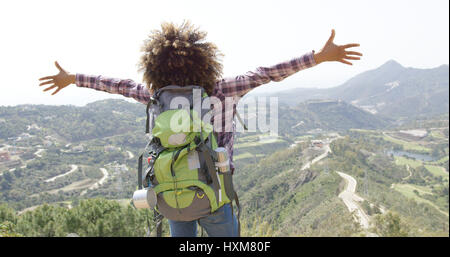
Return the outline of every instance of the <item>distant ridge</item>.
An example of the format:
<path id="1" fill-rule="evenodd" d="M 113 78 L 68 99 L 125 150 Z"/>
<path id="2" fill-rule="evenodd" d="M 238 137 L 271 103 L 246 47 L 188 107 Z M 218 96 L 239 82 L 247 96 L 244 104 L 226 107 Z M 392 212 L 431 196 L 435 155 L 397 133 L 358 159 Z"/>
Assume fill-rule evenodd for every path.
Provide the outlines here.
<path id="1" fill-rule="evenodd" d="M 395 119 L 409 119 L 417 117 L 422 117 L 430 115 L 436 115 L 448 112 L 449 106 L 449 67 L 446 63 L 435 68 L 427 69 L 407 68 L 403 66 L 395 60 L 389 60 L 377 68 L 360 73 L 339 86 L 324 89 L 308 88 L 299 88 L 278 92 L 270 95 L 279 97 L 279 102 L 283 104 L 293 106 L 310 99 L 340 99 L 357 107 L 377 115 Z"/>
<path id="2" fill-rule="evenodd" d="M 279 129 L 282 134 L 290 134 L 299 135 L 313 131 L 321 130 L 322 131 L 341 131 L 353 128 L 370 129 L 376 129 L 385 128 L 391 125 L 390 121 L 379 117 L 341 100 L 329 99 L 317 99 L 305 101 L 293 107 L 284 106 L 280 107 L 279 114 Z"/>

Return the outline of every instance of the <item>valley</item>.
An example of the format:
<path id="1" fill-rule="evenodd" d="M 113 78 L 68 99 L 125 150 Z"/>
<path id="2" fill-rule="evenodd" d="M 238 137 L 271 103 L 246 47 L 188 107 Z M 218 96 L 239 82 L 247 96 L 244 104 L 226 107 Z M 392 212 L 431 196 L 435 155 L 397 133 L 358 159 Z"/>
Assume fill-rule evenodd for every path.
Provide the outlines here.
<path id="1" fill-rule="evenodd" d="M 448 80 L 445 76 L 445 67 L 434 70 L 422 70 L 406 69 L 391 62 L 379 68 L 359 75 L 339 87 L 315 91 L 311 89 L 279 93 L 278 132 L 277 136 L 256 132 L 238 132 L 235 139 L 233 159 L 236 167 L 234 182 L 242 207 L 242 234 L 246 236 L 323 236 L 342 237 L 359 236 L 448 236 L 449 192 L 449 129 L 448 98 L 439 98 L 448 88 Z M 120 100 L 103 100 L 81 107 L 65 106 L 27 105 L 0 108 L 0 214 L 8 214 L 22 234 L 33 235 L 42 229 L 49 235 L 63 235 L 73 222 L 71 215 L 79 210 L 90 214 L 89 205 L 101 203 L 108 210 L 116 210 L 139 220 L 139 227 L 148 224 L 143 212 L 137 212 L 129 203 L 137 184 L 137 157 L 146 145 L 145 126 L 145 106 Z M 68 214 L 64 229 L 57 231 L 33 223 L 32 215 L 51 216 L 59 213 Z M 436 75 L 431 86 L 413 82 L 413 77 L 427 78 L 430 72 Z M 246 123 L 255 121 L 256 114 L 238 106 Z M 430 94 L 427 99 L 417 102 L 417 95 L 427 86 Z M 389 222 L 399 224 L 398 230 L 389 230 Z M 119 228 L 120 218 L 110 216 Z M 93 235 L 84 230 L 77 232 L 83 235 Z M 127 230 L 126 235 L 134 235 L 132 230 Z M 141 233 L 143 228 L 135 229 Z"/>
<path id="2" fill-rule="evenodd" d="M 238 135 L 235 146 L 236 186 L 246 210 L 246 224 L 252 224 L 259 219 L 277 235 L 317 236 L 321 235 L 348 236 L 353 235 L 378 236 L 374 231 L 374 217 L 390 211 L 400 212 L 400 217 L 406 220 L 426 219 L 426 215 L 417 216 L 417 212 L 403 212 L 401 201 L 420 206 L 429 206 L 428 211 L 448 218 L 448 145 L 448 128 L 444 127 L 388 129 L 365 129 L 303 131 L 298 124 L 299 132 L 285 134 L 274 139 L 265 134 L 245 133 Z M 38 124 L 41 129 L 18 137 L 2 139 L 1 151 L 8 153 L 8 159 L 0 163 L 2 200 L 17 209 L 20 214 L 34 210 L 42 204 L 58 204 L 65 202 L 64 206 L 72 206 L 82 199 L 101 197 L 121 202 L 130 198 L 136 186 L 136 153 L 140 151 L 138 137 L 129 132 L 76 142 L 59 139 L 58 135 L 46 129 L 44 124 Z M 332 231 L 326 230 L 326 224 L 332 220 L 342 224 Z M 244 230 L 250 235 L 261 226 L 255 223 Z M 408 134 L 410 130 L 421 135 L 415 137 Z M 436 225 L 428 224 L 431 234 Z M 382 199 L 390 191 L 388 201 Z M 298 212 L 303 213 L 300 217 L 291 215 Z M 388 164 L 387 169 L 378 166 Z"/>

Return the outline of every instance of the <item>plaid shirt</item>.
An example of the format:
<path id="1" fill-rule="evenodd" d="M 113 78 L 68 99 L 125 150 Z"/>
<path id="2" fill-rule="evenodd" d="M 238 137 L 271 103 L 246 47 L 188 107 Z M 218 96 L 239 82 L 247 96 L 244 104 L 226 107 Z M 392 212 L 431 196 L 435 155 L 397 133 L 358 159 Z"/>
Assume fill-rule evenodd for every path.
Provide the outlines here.
<path id="1" fill-rule="evenodd" d="M 230 166 L 232 171 L 234 171 L 233 156 L 233 148 L 235 129 L 234 122 L 224 122 L 230 118 L 233 120 L 236 109 L 237 100 L 233 104 L 233 108 L 225 108 L 225 97 L 231 97 L 238 99 L 254 88 L 272 81 L 280 81 L 293 74 L 301 70 L 312 67 L 316 65 L 313 55 L 313 51 L 300 57 L 269 67 L 259 67 L 253 72 L 247 72 L 246 74 L 217 81 L 213 94 L 216 97 L 222 102 L 222 129 L 218 134 L 218 145 L 226 148 L 230 157 Z M 150 99 L 151 94 L 145 85 L 137 83 L 131 80 L 118 79 L 105 77 L 100 75 L 96 76 L 80 74 L 76 74 L 76 85 L 79 87 L 84 87 L 115 94 L 120 94 L 126 97 L 130 97 L 146 105 Z"/>

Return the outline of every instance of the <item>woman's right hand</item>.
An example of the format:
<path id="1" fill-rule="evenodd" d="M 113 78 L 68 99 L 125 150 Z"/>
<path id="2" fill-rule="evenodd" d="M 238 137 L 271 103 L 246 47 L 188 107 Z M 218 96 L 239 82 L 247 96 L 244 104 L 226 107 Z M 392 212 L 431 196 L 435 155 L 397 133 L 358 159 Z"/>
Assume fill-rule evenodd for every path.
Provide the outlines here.
<path id="1" fill-rule="evenodd" d="M 44 91 L 47 91 L 54 88 L 58 88 L 51 94 L 54 95 L 64 88 L 71 84 L 74 84 L 76 78 L 75 74 L 71 74 L 66 71 L 59 65 L 57 61 L 55 61 L 55 66 L 59 69 L 59 73 L 53 76 L 48 76 L 40 78 L 39 81 L 44 81 L 39 84 L 39 86 L 41 86 L 51 84 L 48 88 L 44 89 Z"/>

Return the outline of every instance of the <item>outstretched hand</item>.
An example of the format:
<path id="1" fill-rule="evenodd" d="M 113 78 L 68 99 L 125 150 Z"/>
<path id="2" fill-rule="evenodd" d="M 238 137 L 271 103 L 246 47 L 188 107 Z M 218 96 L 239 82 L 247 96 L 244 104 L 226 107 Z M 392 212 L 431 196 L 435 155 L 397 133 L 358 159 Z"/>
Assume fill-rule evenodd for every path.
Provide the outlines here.
<path id="1" fill-rule="evenodd" d="M 330 37 L 323 47 L 320 51 L 314 54 L 314 58 L 317 64 L 328 61 L 337 61 L 345 64 L 352 65 L 352 63 L 348 60 L 360 60 L 361 53 L 354 51 L 348 51 L 347 48 L 357 47 L 361 45 L 354 43 L 343 45 L 337 45 L 333 42 L 335 35 L 335 30 L 333 29 Z"/>
<path id="2" fill-rule="evenodd" d="M 75 75 L 69 73 L 60 66 L 57 61 L 55 61 L 55 65 L 59 71 L 60 72 L 56 75 L 52 76 L 48 76 L 40 78 L 39 81 L 44 81 L 39 84 L 39 86 L 47 85 L 51 85 L 48 88 L 44 89 L 45 92 L 54 88 L 58 88 L 51 94 L 54 95 L 57 93 L 62 89 L 73 83 L 75 83 Z"/>

